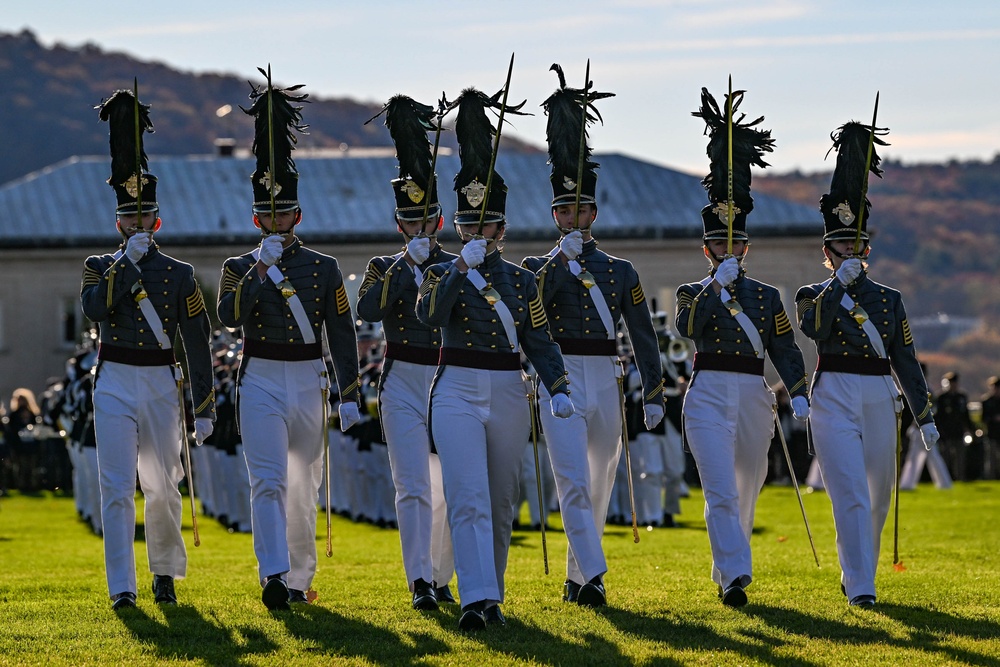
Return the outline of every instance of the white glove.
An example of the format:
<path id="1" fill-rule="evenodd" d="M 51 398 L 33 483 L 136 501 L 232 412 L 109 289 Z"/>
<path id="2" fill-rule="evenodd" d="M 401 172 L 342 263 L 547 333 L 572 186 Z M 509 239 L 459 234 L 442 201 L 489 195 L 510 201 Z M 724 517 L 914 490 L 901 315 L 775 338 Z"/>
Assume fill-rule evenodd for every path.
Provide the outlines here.
<path id="1" fill-rule="evenodd" d="M 810 409 L 807 398 L 804 396 L 796 396 L 791 398 L 791 406 L 794 418 L 800 421 L 806 421 L 810 414 Z"/>
<path id="2" fill-rule="evenodd" d="M 283 241 L 281 237 L 277 234 L 273 234 L 262 238 L 260 245 L 259 260 L 269 267 L 274 265 L 282 255 L 283 249 L 282 245 Z"/>
<path id="3" fill-rule="evenodd" d="M 461 252 L 461 257 L 470 269 L 474 268 L 481 264 L 485 258 L 487 243 L 486 239 L 473 239 L 464 245 Z"/>
<path id="4" fill-rule="evenodd" d="M 140 259 L 145 255 L 149 248 L 152 238 L 148 232 L 139 232 L 129 238 L 125 250 L 125 255 L 133 264 L 137 264 Z"/>
<path id="5" fill-rule="evenodd" d="M 205 417 L 195 418 L 195 441 L 197 445 L 202 445 L 207 438 L 214 432 L 214 422 L 209 418 Z"/>
<path id="6" fill-rule="evenodd" d="M 862 270 L 862 263 L 860 259 L 856 258 L 849 258 L 844 261 L 836 271 L 836 276 L 838 280 L 842 285 L 846 286 L 853 282 L 860 274 Z"/>
<path id="7" fill-rule="evenodd" d="M 582 252 L 583 244 L 582 234 L 578 229 L 569 233 L 562 238 L 559 244 L 560 250 L 565 257 L 569 260 L 575 259 Z"/>
<path id="8" fill-rule="evenodd" d="M 360 421 L 360 416 L 357 403 L 350 401 L 351 402 L 341 403 L 338 410 L 341 422 L 340 427 L 342 432 L 345 432 Z"/>
<path id="9" fill-rule="evenodd" d="M 930 451 L 938 441 L 940 437 L 939 433 L 934 423 L 930 422 L 920 426 L 920 433 L 926 450 Z"/>
<path id="10" fill-rule="evenodd" d="M 569 417 L 576 411 L 571 399 L 566 393 L 556 393 L 551 398 L 551 412 L 553 416 L 564 419 Z"/>
<path id="11" fill-rule="evenodd" d="M 644 423 L 646 428 L 650 430 L 659 424 L 664 415 L 664 408 L 662 404 L 656 403 L 648 403 L 644 405 Z"/>
<path id="12" fill-rule="evenodd" d="M 428 259 L 430 252 L 430 238 L 426 237 L 412 238 L 407 244 L 407 253 L 414 262 L 418 266 Z"/>
<path id="13" fill-rule="evenodd" d="M 739 262 L 734 256 L 723 261 L 716 270 L 714 278 L 721 286 L 727 286 L 736 280 L 739 274 L 740 267 Z"/>

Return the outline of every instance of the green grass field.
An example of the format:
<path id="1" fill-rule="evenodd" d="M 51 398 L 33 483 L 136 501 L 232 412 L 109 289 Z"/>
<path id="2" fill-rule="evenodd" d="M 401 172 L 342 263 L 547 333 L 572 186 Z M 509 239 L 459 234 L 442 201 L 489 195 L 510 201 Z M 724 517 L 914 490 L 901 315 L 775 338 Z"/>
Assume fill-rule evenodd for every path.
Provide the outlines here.
<path id="1" fill-rule="evenodd" d="M 605 540 L 611 571 L 607 577 L 610 607 L 597 612 L 560 602 L 566 544 L 562 532 L 547 533 L 551 574 L 544 574 L 540 534 L 516 531 L 507 576 L 506 626 L 467 636 L 457 630 L 458 607 L 422 614 L 410 609 L 396 532 L 334 519 L 333 558 L 324 557 L 325 532 L 316 538 L 320 554 L 316 604 L 270 614 L 260 602 L 250 535 L 229 535 L 215 521 L 200 520 L 201 547 L 193 547 L 189 519 L 184 523 L 189 553 L 189 578 L 178 583 L 179 606 L 159 607 L 152 602 L 143 543 L 136 543 L 140 588 L 138 610 L 112 613 L 104 580 L 102 543 L 76 518 L 71 498 L 53 496 L 0 498 L 0 665 L 107 665 L 111 664 L 294 665 L 716 665 L 1000 665 L 1000 526 L 1000 483 L 979 482 L 940 492 L 926 486 L 902 496 L 900 543 L 902 569 L 892 567 L 892 519 L 885 530 L 878 579 L 879 603 L 875 612 L 851 609 L 840 592 L 830 503 L 824 493 L 806 494 L 805 501 L 822 568 L 814 563 L 792 488 L 766 487 L 760 499 L 754 538 L 755 582 L 748 590 L 751 603 L 739 611 L 722 607 L 710 578 L 710 558 L 699 493 L 684 501 L 680 528 L 644 531 L 635 545 L 629 528 L 609 527 Z"/>

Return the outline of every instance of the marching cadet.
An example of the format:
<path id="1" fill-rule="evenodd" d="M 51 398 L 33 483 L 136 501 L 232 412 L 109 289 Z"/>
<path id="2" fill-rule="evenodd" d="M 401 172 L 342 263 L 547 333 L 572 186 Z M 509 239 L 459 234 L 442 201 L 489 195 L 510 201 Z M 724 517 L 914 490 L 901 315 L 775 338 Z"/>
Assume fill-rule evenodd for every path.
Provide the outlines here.
<path id="1" fill-rule="evenodd" d="M 462 166 L 454 181 L 459 200 L 454 222 L 464 247 L 456 260 L 431 266 L 426 271 L 418 295 L 416 316 L 429 327 L 441 327 L 442 339 L 439 366 L 430 395 L 430 422 L 432 442 L 439 454 L 463 612 L 458 626 L 465 631 L 506 623 L 498 605 L 504 601 L 504 582 L 522 454 L 530 431 L 526 385 L 519 354 L 522 348 L 552 397 L 552 411 L 562 418 L 571 415 L 573 410 L 559 348 L 552 340 L 532 273 L 502 259 L 499 248 L 506 228 L 505 203 L 507 189 L 500 175 L 491 169 L 493 128 L 484 110 L 489 107 L 510 113 L 521 107 L 506 107 L 476 89 L 467 89 L 459 96 L 456 129 Z"/>
<path id="2" fill-rule="evenodd" d="M 98 325 L 100 342 L 93 394 L 107 582 L 115 610 L 135 606 L 137 589 L 134 555 L 136 475 L 145 498 L 145 539 L 156 603 L 176 604 L 174 581 L 186 577 L 187 556 L 181 532 L 182 497 L 177 485 L 182 478 L 181 449 L 186 427 L 178 387 L 180 369 L 173 356 L 174 337 L 179 333 L 183 341 L 194 406 L 196 439 L 199 444 L 212 432 L 215 415 L 209 317 L 192 267 L 162 253 L 152 237 L 161 225 L 156 197 L 157 178 L 149 172 L 141 134 L 153 131 L 147 106 L 140 103 L 131 91 L 119 90 L 99 106 L 101 120 L 109 122 L 112 165 L 110 183 L 117 197 L 117 227 L 124 241 L 117 253 L 91 256 L 85 262 L 80 299 L 84 314 Z"/>
<path id="3" fill-rule="evenodd" d="M 548 116 L 547 135 L 553 195 L 550 211 L 562 239 L 548 256 L 526 258 L 522 265 L 536 275 L 538 290 L 572 383 L 575 413 L 567 419 L 555 419 L 555 410 L 546 410 L 551 396 L 544 388 L 540 395 L 542 425 L 546 434 L 565 531 L 569 544 L 563 600 L 597 608 L 607 602 L 603 578 L 608 569 L 601 543 L 611 493 L 622 446 L 622 366 L 617 357 L 616 327 L 621 320 L 626 325 L 642 384 L 642 408 L 648 429 L 657 425 L 664 415 L 660 360 L 655 333 L 639 277 L 631 263 L 599 250 L 591 232 L 598 213 L 595 193 L 598 164 L 591 161 L 589 145 L 581 156 L 581 142 L 585 142 L 586 124 L 601 118 L 593 103 L 612 94 L 593 91 L 589 80 L 585 89 L 567 88 L 561 67 L 553 65 L 561 86 L 542 104 Z"/>
<path id="4" fill-rule="evenodd" d="M 895 372 L 928 450 L 938 440 L 928 388 L 917 358 L 900 293 L 868 278 L 866 261 L 870 248 L 867 226 L 871 205 L 866 196 L 868 172 L 881 176 L 876 145 L 887 145 L 877 136 L 886 132 L 851 121 L 830 135 L 838 154 L 829 194 L 822 195 L 819 206 L 824 218 L 824 263 L 834 274 L 826 282 L 800 287 L 796 296 L 799 329 L 816 343 L 819 359 L 812 386 L 810 428 L 812 442 L 834 514 L 842 589 L 853 607 L 872 608 L 876 600 L 875 578 L 882 530 L 887 517 L 898 466 L 897 448 L 902 397 L 889 372 Z"/>
<path id="5" fill-rule="evenodd" d="M 712 169 L 703 182 L 711 203 L 702 209 L 704 252 L 710 263 L 710 276 L 677 288 L 675 330 L 695 343 L 693 374 L 683 405 L 684 436 L 697 465 L 705 498 L 705 516 L 713 559 L 712 575 L 724 605 L 738 608 L 747 603 L 746 587 L 752 582 L 752 557 L 750 545 L 756 502 L 767 473 L 767 456 L 774 429 L 776 400 L 763 378 L 765 352 L 789 390 L 796 419 L 805 419 L 808 413 L 804 363 L 777 289 L 748 277 L 743 263 L 750 243 L 745 222 L 754 205 L 750 193 L 751 165 L 768 166 L 761 155 L 772 150 L 771 132 L 755 128 L 764 118 L 743 124 L 743 115 L 735 117 L 744 91 L 731 93 L 731 114 L 721 110 L 712 95 L 703 87 L 701 109 L 692 114 L 705 120 L 710 138 L 707 151 Z M 728 120 L 731 124 L 732 148 L 732 201 L 728 195 Z"/>
<path id="6" fill-rule="evenodd" d="M 359 316 L 369 322 L 382 322 L 386 345 L 378 395 L 379 410 L 389 454 L 404 567 L 415 610 L 437 610 L 439 602 L 455 602 L 448 585 L 455 570 L 442 489 L 440 460 L 429 445 L 427 402 L 441 347 L 441 329 L 420 323 L 415 314 L 418 287 L 429 266 L 456 260 L 457 256 L 443 250 L 436 237 L 444 223 L 433 168 L 434 157 L 427 134 L 438 123 L 433 109 L 401 94 L 391 98 L 379 114 L 385 113 L 385 123 L 395 144 L 400 176 L 391 182 L 395 198 L 395 223 L 405 242 L 404 250 L 394 255 L 371 258 L 360 290 L 357 307 Z"/>
<path id="7" fill-rule="evenodd" d="M 357 347 L 354 322 L 342 276 L 335 258 L 305 247 L 294 231 L 303 216 L 297 196 L 298 174 L 291 156 L 294 130 L 302 132 L 300 103 L 306 96 L 292 94 L 299 86 L 284 90 L 272 88 L 269 78 L 266 88 L 254 87 L 250 95 L 252 106 L 246 113 L 254 117 L 256 169 L 251 177 L 253 192 L 253 219 L 263 236 L 258 249 L 226 260 L 220 285 L 218 309 L 220 320 L 227 328 L 242 328 L 243 344 L 238 384 L 240 430 L 251 483 L 252 530 L 264 605 L 271 610 L 289 609 L 289 602 L 306 602 L 317 564 L 316 538 L 317 496 L 323 469 L 324 420 L 330 380 L 323 354 L 323 333 L 327 337 L 341 399 L 339 414 L 343 431 L 359 420 Z"/>

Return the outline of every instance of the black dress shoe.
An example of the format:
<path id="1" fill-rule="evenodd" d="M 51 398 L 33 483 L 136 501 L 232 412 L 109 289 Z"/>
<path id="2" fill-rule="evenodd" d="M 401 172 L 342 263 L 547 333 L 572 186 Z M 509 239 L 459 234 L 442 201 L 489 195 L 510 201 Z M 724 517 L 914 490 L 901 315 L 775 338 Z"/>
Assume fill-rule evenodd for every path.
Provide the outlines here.
<path id="1" fill-rule="evenodd" d="M 564 582 L 563 597 L 564 602 L 576 603 L 578 600 L 580 590 L 582 587 L 581 585 L 568 579 Z"/>
<path id="2" fill-rule="evenodd" d="M 580 606 L 585 606 L 594 608 L 606 605 L 606 593 L 605 588 L 599 576 L 594 578 L 580 588 L 579 590 L 577 602 Z"/>
<path id="3" fill-rule="evenodd" d="M 842 582 L 840 585 L 840 589 L 842 593 L 846 598 L 847 595 L 846 588 L 844 584 Z"/>
<path id="4" fill-rule="evenodd" d="M 735 608 L 741 607 L 747 604 L 747 596 L 742 581 L 742 577 L 736 579 L 727 587 L 722 591 L 721 595 L 722 603 L 727 606 Z"/>
<path id="5" fill-rule="evenodd" d="M 672 514 L 665 513 L 663 516 L 663 520 L 661 525 L 666 528 L 672 528 L 678 526 Z"/>
<path id="6" fill-rule="evenodd" d="M 123 592 L 112 596 L 112 608 L 114 611 L 118 611 L 129 608 L 136 608 L 136 594 L 131 592 Z"/>
<path id="7" fill-rule="evenodd" d="M 873 609 L 875 606 L 876 597 L 871 595 L 859 595 L 851 599 L 849 603 L 850 606 L 862 609 Z"/>
<path id="8" fill-rule="evenodd" d="M 486 620 L 484 612 L 485 603 L 481 601 L 463 607 L 463 612 L 459 620 L 459 629 L 465 631 L 478 631 L 486 628 Z"/>
<path id="9" fill-rule="evenodd" d="M 309 604 L 309 601 L 306 592 L 296 589 L 288 588 L 288 602 L 290 603 Z"/>
<path id="10" fill-rule="evenodd" d="M 280 575 L 271 575 L 266 578 L 262 593 L 262 601 L 268 609 L 273 611 L 290 609 L 289 604 L 289 591 L 286 584 L 280 577 Z"/>
<path id="11" fill-rule="evenodd" d="M 456 600 L 446 583 L 444 586 L 436 587 L 434 591 L 438 603 L 455 604 Z"/>
<path id="12" fill-rule="evenodd" d="M 155 597 L 155 603 L 164 604 L 177 605 L 177 600 L 174 587 L 173 577 L 166 575 L 154 575 L 152 585 L 152 591 Z"/>
<path id="13" fill-rule="evenodd" d="M 506 626 L 506 620 L 498 604 L 485 609 L 484 614 L 485 620 L 488 625 L 497 625 Z"/>
<path id="14" fill-rule="evenodd" d="M 415 610 L 422 611 L 437 611 L 439 607 L 433 586 L 421 578 L 419 578 L 413 582 L 413 590 L 412 605 Z"/>

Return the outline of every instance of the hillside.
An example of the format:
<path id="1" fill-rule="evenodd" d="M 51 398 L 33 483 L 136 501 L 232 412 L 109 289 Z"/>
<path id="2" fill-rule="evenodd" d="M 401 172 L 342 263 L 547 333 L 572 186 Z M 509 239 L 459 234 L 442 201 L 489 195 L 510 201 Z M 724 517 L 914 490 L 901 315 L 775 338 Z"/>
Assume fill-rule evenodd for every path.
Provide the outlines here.
<path id="1" fill-rule="evenodd" d="M 108 153 L 108 127 L 99 121 L 94 107 L 118 88 L 132 88 L 134 78 L 138 79 L 140 100 L 151 105 L 155 131 L 156 154 L 207 154 L 215 151 L 214 140 L 220 137 L 234 137 L 240 147 L 249 147 L 252 139 L 252 122 L 236 106 L 247 105 L 250 86 L 245 78 L 221 74 L 193 74 L 179 71 L 161 63 L 139 61 L 126 54 L 109 52 L 90 44 L 75 49 L 59 45 L 49 48 L 41 45 L 28 29 L 16 35 L 0 33 L 0 81 L 5 97 L 0 113 L 5 160 L 0 161 L 0 184 L 75 155 L 98 155 Z M 305 115 L 309 134 L 300 138 L 302 148 L 389 147 L 392 141 L 381 120 L 364 125 L 381 107 L 345 99 L 325 99 L 311 96 Z M 505 137 L 505 150 L 537 151 L 542 149 Z M 455 148 L 453 133 L 442 134 L 442 146 Z M 215 112 L 227 103 L 234 111 L 220 120 Z M 275 85 L 286 86 L 301 82 L 275 78 Z"/>

